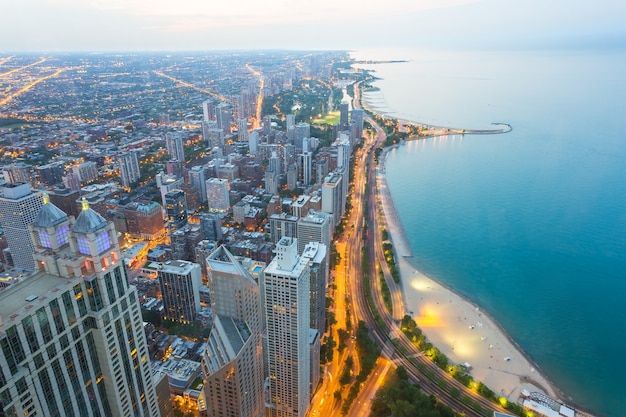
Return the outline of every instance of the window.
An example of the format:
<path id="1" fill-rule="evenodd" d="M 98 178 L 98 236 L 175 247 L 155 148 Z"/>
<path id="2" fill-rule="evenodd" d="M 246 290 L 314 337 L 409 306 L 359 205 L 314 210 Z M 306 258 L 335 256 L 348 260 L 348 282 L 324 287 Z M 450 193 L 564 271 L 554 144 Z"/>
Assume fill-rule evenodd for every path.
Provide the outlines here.
<path id="1" fill-rule="evenodd" d="M 80 237 L 77 237 L 77 241 L 79 253 L 87 255 L 91 254 L 91 251 L 89 246 L 89 242 L 87 238 L 82 236 L 78 236 Z"/>
<path id="2" fill-rule="evenodd" d="M 68 243 L 69 236 L 68 238 L 69 225 L 63 225 L 57 229 L 55 233 L 57 241 L 58 246 L 60 247 Z"/>
<path id="3" fill-rule="evenodd" d="M 39 231 L 38 234 L 39 239 L 41 247 L 50 248 L 52 247 L 48 234 L 45 232 L 47 231 Z"/>
<path id="4" fill-rule="evenodd" d="M 96 246 L 99 254 L 111 248 L 111 242 L 109 236 L 108 231 L 105 231 L 97 235 L 96 240 Z"/>

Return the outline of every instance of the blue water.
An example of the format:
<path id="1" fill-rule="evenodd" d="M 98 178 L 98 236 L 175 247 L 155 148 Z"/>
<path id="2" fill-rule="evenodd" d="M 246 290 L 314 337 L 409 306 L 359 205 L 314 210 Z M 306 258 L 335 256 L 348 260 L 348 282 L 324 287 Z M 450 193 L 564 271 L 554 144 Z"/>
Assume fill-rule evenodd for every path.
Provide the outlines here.
<path id="1" fill-rule="evenodd" d="M 383 113 L 396 117 L 461 128 L 485 128 L 492 122 L 509 122 L 515 130 L 505 135 L 461 136 L 413 141 L 391 152 L 387 160 L 387 179 L 397 210 L 413 252 L 416 266 L 424 273 L 453 288 L 488 310 L 573 402 L 606 417 L 625 416 L 626 380 L 621 373 L 626 355 L 626 87 L 626 51 L 510 52 L 361 51 L 354 55 L 374 59 L 407 59 L 411 62 L 367 66 L 383 79 L 374 83 L 381 91 L 367 94 Z"/>

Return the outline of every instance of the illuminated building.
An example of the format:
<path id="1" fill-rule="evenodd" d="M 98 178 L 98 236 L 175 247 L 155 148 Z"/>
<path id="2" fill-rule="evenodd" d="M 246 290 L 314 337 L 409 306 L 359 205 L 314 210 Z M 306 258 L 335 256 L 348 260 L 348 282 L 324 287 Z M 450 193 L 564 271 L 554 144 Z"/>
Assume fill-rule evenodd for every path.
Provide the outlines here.
<path id="1" fill-rule="evenodd" d="M 283 237 L 275 247 L 275 256 L 265 270 L 263 284 L 264 310 L 266 318 L 267 348 L 267 357 L 269 378 L 268 399 L 268 412 L 270 417 L 302 417 L 306 415 L 310 400 L 310 347 L 309 343 L 310 319 L 310 273 L 309 260 L 298 256 L 297 251 L 297 239 Z"/>
<path id="2" fill-rule="evenodd" d="M 177 190 L 175 189 L 165 194 L 165 207 L 167 218 L 169 223 L 169 227 L 176 229 L 179 229 L 187 224 L 188 219 L 186 198 L 185 197 L 185 193 L 181 190 Z"/>
<path id="3" fill-rule="evenodd" d="M 164 319 L 185 323 L 189 323 L 194 321 L 196 314 L 200 309 L 200 299 L 199 290 L 202 282 L 200 266 L 192 262 L 181 260 L 171 260 L 162 264 L 157 273 L 162 296 Z"/>
<path id="4" fill-rule="evenodd" d="M 0 293 L 0 316 L 3 336 L 0 340 L 0 368 L 2 372 L 2 408 L 5 415 L 92 416 L 156 417 L 160 415 L 155 392 L 136 289 L 128 284 L 125 267 L 121 261 L 115 229 L 84 202 L 82 210 L 75 221 L 43 197 L 43 205 L 33 222 L 30 231 L 37 250 L 33 256 L 38 270 L 31 278 Z"/>

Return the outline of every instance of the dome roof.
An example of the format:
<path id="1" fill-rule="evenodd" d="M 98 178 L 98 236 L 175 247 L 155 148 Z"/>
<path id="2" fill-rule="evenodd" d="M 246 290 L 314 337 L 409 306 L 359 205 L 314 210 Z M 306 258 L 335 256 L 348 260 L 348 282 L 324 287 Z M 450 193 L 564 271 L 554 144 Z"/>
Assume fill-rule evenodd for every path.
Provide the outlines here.
<path id="1" fill-rule="evenodd" d="M 33 223 L 35 227 L 47 228 L 45 227 L 55 226 L 64 222 L 68 220 L 67 214 L 51 203 L 48 195 L 44 192 L 43 197 L 43 205 Z"/>
<path id="2" fill-rule="evenodd" d="M 94 232 L 103 229 L 107 226 L 106 220 L 100 215 L 89 207 L 87 200 L 83 196 L 82 203 L 82 208 L 81 212 L 77 218 L 72 228 L 73 232 L 78 233 L 84 234 Z"/>

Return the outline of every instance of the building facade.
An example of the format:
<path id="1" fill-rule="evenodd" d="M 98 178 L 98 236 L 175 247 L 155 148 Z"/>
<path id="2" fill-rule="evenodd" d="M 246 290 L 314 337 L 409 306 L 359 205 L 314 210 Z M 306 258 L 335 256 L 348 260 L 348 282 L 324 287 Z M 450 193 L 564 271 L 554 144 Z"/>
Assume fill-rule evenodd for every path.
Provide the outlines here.
<path id="1" fill-rule="evenodd" d="M 33 258 L 33 254 L 35 247 L 27 226 L 32 223 L 42 207 L 42 197 L 41 193 L 32 191 L 29 183 L 16 183 L 14 184 L 8 184 L 0 188 L 0 225 L 4 232 L 11 255 L 13 266 L 32 271 L 36 269 Z"/>
<path id="2" fill-rule="evenodd" d="M 263 363 L 261 337 L 260 294 L 258 285 L 248 271 L 223 245 L 206 258 L 209 289 L 211 289 L 214 317 L 205 354 L 203 358 L 204 386 L 208 415 L 218 417 L 260 417 L 265 416 Z"/>
<path id="3" fill-rule="evenodd" d="M 309 343 L 310 305 L 310 272 L 308 260 L 297 255 L 297 239 L 283 237 L 276 246 L 274 258 L 265 269 L 263 287 L 267 340 L 267 358 L 269 378 L 268 399 L 268 414 L 273 417 L 305 417 L 310 401 L 310 347 Z"/>
<path id="4" fill-rule="evenodd" d="M 173 260 L 164 262 L 157 272 L 160 286 L 164 310 L 164 319 L 186 323 L 194 322 L 197 313 L 200 309 L 200 296 L 199 292 L 202 281 L 200 266 L 192 262 L 181 260 Z"/>
<path id="5" fill-rule="evenodd" d="M 0 362 L 2 409 L 5 415 L 54 416 L 160 416 L 136 289 L 129 284 L 121 257 L 114 227 L 85 204 L 74 222 L 44 196 L 42 208 L 31 226 L 31 235 L 37 249 L 34 255 L 38 272 L 27 280 L 0 293 L 0 310 L 2 333 L 0 340 Z"/>

